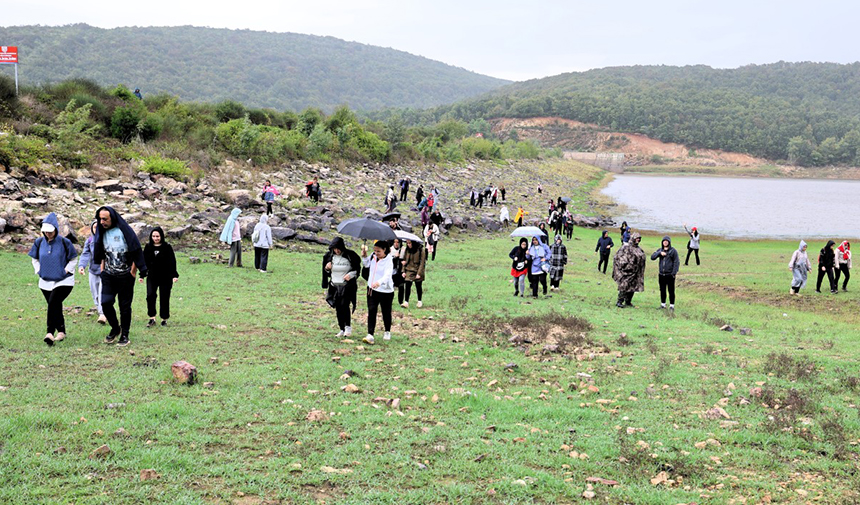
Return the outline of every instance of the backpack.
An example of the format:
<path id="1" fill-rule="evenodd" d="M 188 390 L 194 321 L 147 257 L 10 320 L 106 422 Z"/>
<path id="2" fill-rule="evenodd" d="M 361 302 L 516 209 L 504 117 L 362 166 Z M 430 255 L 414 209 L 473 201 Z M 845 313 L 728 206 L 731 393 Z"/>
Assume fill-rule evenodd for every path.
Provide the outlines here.
<path id="1" fill-rule="evenodd" d="M 394 287 L 399 287 L 404 284 L 405 281 L 402 270 L 402 262 L 400 258 L 393 258 L 393 264 L 392 279 Z"/>
<path id="2" fill-rule="evenodd" d="M 255 228 L 254 232 L 252 234 L 252 238 L 251 236 L 252 243 L 256 243 L 259 241 L 260 237 L 260 230 L 259 228 Z"/>

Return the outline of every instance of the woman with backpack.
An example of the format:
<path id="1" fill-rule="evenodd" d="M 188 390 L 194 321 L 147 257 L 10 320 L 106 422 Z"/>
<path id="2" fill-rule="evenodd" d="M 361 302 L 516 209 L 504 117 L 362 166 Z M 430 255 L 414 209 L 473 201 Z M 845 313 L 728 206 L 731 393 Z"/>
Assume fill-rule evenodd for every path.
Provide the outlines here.
<path id="1" fill-rule="evenodd" d="M 348 337 L 352 335 L 351 316 L 357 306 L 357 280 L 361 267 L 361 260 L 355 252 L 347 248 L 342 237 L 335 237 L 331 242 L 328 250 L 323 258 L 322 267 L 322 288 L 327 290 L 326 301 L 336 312 L 339 331 L 336 337 Z"/>
<path id="2" fill-rule="evenodd" d="M 91 234 L 86 240 L 79 260 L 78 267 L 80 275 L 84 275 L 88 273 L 90 291 L 99 316 L 97 322 L 103 325 L 107 322 L 106 317 L 103 312 L 101 302 L 101 293 L 102 289 L 101 282 L 101 277 L 102 271 L 101 264 L 92 261 L 95 236 L 97 231 L 98 221 L 93 221 L 91 225 Z"/>
<path id="3" fill-rule="evenodd" d="M 271 181 L 267 179 L 265 182 L 261 196 L 266 203 L 267 209 L 266 215 L 270 215 L 273 213 L 272 208 L 273 203 L 276 197 L 280 196 L 280 192 L 276 187 L 272 185 Z"/>
<path id="4" fill-rule="evenodd" d="M 172 287 L 178 280 L 178 276 L 175 254 L 171 245 L 164 240 L 164 234 L 161 227 L 156 227 L 151 231 L 149 241 L 144 248 L 143 254 L 145 262 L 149 270 L 149 274 L 146 279 L 147 289 L 147 304 L 149 320 L 146 327 L 152 327 L 156 325 L 156 302 L 160 293 L 159 308 L 158 313 L 162 319 L 161 326 L 166 326 L 170 315 L 170 298 Z M 141 278 L 138 282 L 143 283 L 145 279 Z"/>
<path id="5" fill-rule="evenodd" d="M 439 227 L 431 218 L 431 221 L 425 225 L 423 233 L 424 239 L 425 237 L 426 249 L 431 256 L 431 260 L 435 262 L 435 258 L 438 245 L 440 230 L 439 232 Z"/>
<path id="6" fill-rule="evenodd" d="M 512 259 L 511 274 L 513 278 L 515 290 L 514 297 L 519 296 L 524 298 L 525 290 L 525 280 L 528 275 L 529 267 L 529 259 L 527 254 L 528 250 L 528 240 L 524 237 L 520 239 L 519 244 L 512 249 L 508 256 Z"/>
<path id="7" fill-rule="evenodd" d="M 838 288 L 840 277 L 844 275 L 844 280 L 842 286 L 842 291 L 847 291 L 847 284 L 850 278 L 850 270 L 852 266 L 852 255 L 850 249 L 850 241 L 844 240 L 835 252 L 835 278 L 834 285 Z"/>
<path id="8" fill-rule="evenodd" d="M 269 250 L 272 248 L 273 242 L 271 228 L 268 224 L 268 214 L 262 214 L 259 221 L 255 226 L 252 236 L 252 240 L 255 254 L 254 265 L 256 270 L 262 273 L 267 273 L 267 267 Z"/>
<path id="9" fill-rule="evenodd" d="M 417 298 L 416 308 L 422 308 L 423 304 L 423 283 L 425 279 L 425 271 L 427 255 L 426 249 L 419 243 L 413 240 L 409 240 L 401 248 L 400 254 L 402 271 L 403 278 L 405 282 L 405 301 L 400 305 L 405 308 L 409 308 L 409 301 L 413 284 L 415 287 Z"/>
<path id="10" fill-rule="evenodd" d="M 76 264 L 77 252 L 69 239 L 60 235 L 58 220 L 56 214 L 52 212 L 43 221 L 41 227 L 42 236 L 36 239 L 29 253 L 35 273 L 39 276 L 39 287 L 47 303 L 47 331 L 43 340 L 48 346 L 52 346 L 66 337 L 66 330 L 63 312 L 63 303 L 72 291 L 75 282 L 74 273 Z"/>
<path id="11" fill-rule="evenodd" d="M 361 253 L 363 264 L 362 276 L 367 280 L 368 287 L 367 298 L 368 311 L 367 322 L 367 335 L 362 341 L 372 346 L 375 342 L 374 335 L 377 322 L 377 313 L 381 308 L 383 323 L 385 328 L 383 339 L 387 341 L 391 339 L 390 331 L 392 322 L 392 304 L 394 296 L 394 267 L 390 252 L 390 244 L 385 241 L 377 241 L 373 247 L 373 252 L 371 256 L 367 256 L 368 251 L 366 246 L 362 246 Z"/>

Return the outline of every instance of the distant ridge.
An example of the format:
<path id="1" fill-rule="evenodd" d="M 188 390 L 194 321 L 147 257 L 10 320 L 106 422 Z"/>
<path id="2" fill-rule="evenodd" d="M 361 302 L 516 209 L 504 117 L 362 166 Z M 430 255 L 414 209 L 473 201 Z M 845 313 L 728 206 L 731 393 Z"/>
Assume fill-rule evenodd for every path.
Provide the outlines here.
<path id="1" fill-rule="evenodd" d="M 186 100 L 216 102 L 230 98 L 249 106 L 296 110 L 312 106 L 328 111 L 343 103 L 357 110 L 371 110 L 387 107 L 433 107 L 478 95 L 510 82 L 469 71 L 405 52 L 326 37 L 300 34 L 190 27 L 130 27 L 103 29 L 82 24 L 58 27 L 40 26 L 0 27 L 0 44 L 19 46 L 21 62 L 19 71 L 22 84 L 33 85 L 81 77 L 91 79 L 106 87 L 122 83 L 132 87 L 140 87 L 145 94 L 168 92 Z"/>

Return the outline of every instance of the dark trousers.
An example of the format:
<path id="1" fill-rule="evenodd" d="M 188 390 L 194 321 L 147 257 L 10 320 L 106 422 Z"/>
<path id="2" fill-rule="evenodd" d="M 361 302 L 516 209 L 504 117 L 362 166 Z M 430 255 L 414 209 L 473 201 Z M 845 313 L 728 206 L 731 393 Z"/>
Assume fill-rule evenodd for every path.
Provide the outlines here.
<path id="1" fill-rule="evenodd" d="M 102 279 L 102 296 L 101 300 L 103 312 L 111 329 L 111 335 L 116 335 L 121 334 L 127 337 L 129 333 L 132 316 L 132 305 L 134 293 L 134 286 L 135 278 L 129 274 L 122 276 L 113 276 L 103 272 Z M 116 311 L 114 305 L 115 300 L 118 301 L 120 313 L 120 319 L 118 322 Z"/>
<path id="2" fill-rule="evenodd" d="M 401 202 L 405 202 L 407 198 L 408 194 L 408 188 L 402 188 L 401 191 L 400 196 L 400 200 Z"/>
<path id="3" fill-rule="evenodd" d="M 850 278 L 850 270 L 847 264 L 842 264 L 839 268 L 835 270 L 835 275 L 834 286 L 838 287 L 840 279 L 840 275 L 844 275 L 844 280 L 842 285 L 842 289 L 846 290 L 848 282 Z"/>
<path id="4" fill-rule="evenodd" d="M 608 265 L 610 253 L 609 250 L 604 252 L 602 250 L 599 254 L 599 262 L 597 268 L 600 272 L 602 267 L 602 271 L 605 275 Z"/>
<path id="5" fill-rule="evenodd" d="M 658 278 L 660 290 L 661 301 L 662 305 L 666 303 L 666 296 L 668 291 L 670 305 L 674 305 L 675 301 L 675 275 L 659 275 Z"/>
<path id="6" fill-rule="evenodd" d="M 405 281 L 405 301 L 408 302 L 411 295 L 412 286 L 414 283 L 418 301 L 422 301 L 423 289 L 423 281 Z"/>
<path id="7" fill-rule="evenodd" d="M 497 203 L 497 197 L 495 196 L 494 195 L 491 199 L 491 205 L 495 206 Z"/>
<path id="8" fill-rule="evenodd" d="M 397 290 L 398 296 L 398 303 L 401 304 L 404 302 L 405 298 L 405 283 L 398 286 Z"/>
<path id="9" fill-rule="evenodd" d="M 523 219 L 521 216 L 517 221 L 517 225 L 518 227 L 522 227 L 523 225 Z"/>
<path id="10" fill-rule="evenodd" d="M 386 332 L 390 331 L 392 319 L 392 305 L 394 293 L 383 293 L 370 289 L 370 293 L 367 297 L 368 311 L 368 318 L 367 322 L 368 328 L 368 334 L 373 335 L 376 327 L 378 309 L 381 308 L 383 323 Z"/>
<path id="11" fill-rule="evenodd" d="M 834 270 L 832 267 L 821 270 L 820 265 L 818 269 L 818 274 L 816 286 L 816 291 L 820 291 L 823 278 L 824 278 L 825 274 L 828 278 L 830 286 L 831 291 L 835 291 L 837 289 L 837 285 L 834 279 Z"/>
<path id="12" fill-rule="evenodd" d="M 147 303 L 148 316 L 151 318 L 156 318 L 156 301 L 159 301 L 159 312 L 161 319 L 166 320 L 170 318 L 170 298 L 172 287 L 172 279 L 161 280 L 147 277 L 147 295 L 146 299 Z M 160 299 L 157 298 L 160 291 Z"/>
<path id="13" fill-rule="evenodd" d="M 543 289 L 543 294 L 546 295 L 548 291 L 547 282 L 547 273 L 533 274 L 529 273 L 529 279 L 532 290 L 533 297 L 537 297 L 539 285 L 542 285 Z"/>
<path id="14" fill-rule="evenodd" d="M 351 319 L 350 302 L 345 302 L 337 305 L 336 310 L 337 319 L 339 328 L 343 331 L 347 326 L 351 326 Z"/>
<path id="15" fill-rule="evenodd" d="M 255 256 L 254 263 L 255 269 L 260 270 L 267 270 L 267 266 L 268 260 L 269 249 L 264 248 L 254 247 Z"/>
<path id="16" fill-rule="evenodd" d="M 273 201 L 266 201 L 267 209 L 267 215 L 271 215 L 273 213 L 272 208 Z"/>
<path id="17" fill-rule="evenodd" d="M 433 250 L 431 254 L 431 261 L 435 261 L 436 251 L 437 253 L 438 247 L 438 241 L 429 244 L 433 246 Z M 428 242 L 432 241 L 430 240 L 432 239 L 428 238 Z"/>
<path id="18" fill-rule="evenodd" d="M 692 253 L 695 252 L 695 257 L 697 266 L 698 265 L 700 265 L 699 253 L 699 249 L 696 249 L 688 248 L 688 250 L 685 261 L 685 266 L 688 265 L 689 260 Z"/>
<path id="19" fill-rule="evenodd" d="M 501 198 L 502 196 L 502 201 L 504 202 L 506 201 L 505 198 L 506 191 L 504 190 L 500 190 Z"/>
<path id="20" fill-rule="evenodd" d="M 59 286 L 50 291 L 41 290 L 44 297 L 48 305 L 47 312 L 47 333 L 53 334 L 57 332 L 65 333 L 66 330 L 63 312 L 63 302 L 69 295 L 72 290 L 73 286 Z"/>

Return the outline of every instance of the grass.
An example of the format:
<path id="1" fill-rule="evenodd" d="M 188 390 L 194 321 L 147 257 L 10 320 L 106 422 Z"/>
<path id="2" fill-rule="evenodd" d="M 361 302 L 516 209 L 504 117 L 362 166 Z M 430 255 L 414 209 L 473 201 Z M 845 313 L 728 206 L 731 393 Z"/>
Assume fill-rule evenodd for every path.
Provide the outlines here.
<path id="1" fill-rule="evenodd" d="M 509 281 L 509 239 L 447 238 L 427 272 L 424 308 L 396 309 L 392 342 L 361 346 L 365 308 L 361 300 L 355 316 L 356 342 L 339 341 L 333 312 L 325 305 L 318 277 L 320 249 L 274 250 L 268 276 L 209 263 L 191 265 L 182 257 L 169 328 L 145 329 L 144 290 L 138 285 L 130 347 L 122 349 L 100 343 L 105 332 L 87 312 L 91 304 L 86 286 L 79 281 L 67 303 L 69 339 L 51 349 L 42 344 L 44 307 L 26 256 L 0 252 L 0 299 L 4 300 L 0 369 L 0 502 L 13 504 L 258 503 L 579 503 L 589 476 L 615 480 L 619 485 L 592 484 L 600 503 L 855 503 L 859 500 L 858 441 L 860 437 L 857 293 L 816 296 L 808 286 L 801 297 L 789 297 L 787 261 L 794 245 L 780 242 L 703 242 L 703 267 L 681 267 L 675 316 L 659 311 L 655 263 L 648 262 L 645 293 L 634 297 L 635 309 L 614 309 L 615 284 L 594 269 L 597 232 L 576 229 L 562 290 L 550 299 L 514 299 Z M 184 386 L 173 383 L 169 364 L 182 358 L 198 366 L 202 385 Z M 753 330 L 750 336 L 718 330 L 722 322 Z M 104 443 L 113 451 L 105 458 L 89 459 L 90 453 Z M 714 405 L 724 409 L 732 419 L 708 418 Z M 155 469 L 160 479 L 140 481 L 143 469 Z M 643 240 L 647 253 L 658 246 L 657 236 Z M 360 387 L 360 394 L 342 391 L 348 383 Z M 558 351 L 545 349 L 562 338 Z"/>

